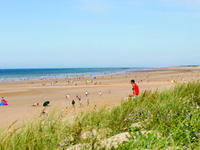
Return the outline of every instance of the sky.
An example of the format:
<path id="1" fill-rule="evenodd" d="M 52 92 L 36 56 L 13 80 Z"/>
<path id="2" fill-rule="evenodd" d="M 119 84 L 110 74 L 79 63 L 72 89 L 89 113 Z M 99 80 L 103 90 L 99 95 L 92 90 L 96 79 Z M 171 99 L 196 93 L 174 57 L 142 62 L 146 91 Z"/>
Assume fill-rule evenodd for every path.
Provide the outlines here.
<path id="1" fill-rule="evenodd" d="M 200 65 L 200 0 L 0 0 L 0 68 L 56 68 L 79 67 L 159 67 L 185 65 Z"/>

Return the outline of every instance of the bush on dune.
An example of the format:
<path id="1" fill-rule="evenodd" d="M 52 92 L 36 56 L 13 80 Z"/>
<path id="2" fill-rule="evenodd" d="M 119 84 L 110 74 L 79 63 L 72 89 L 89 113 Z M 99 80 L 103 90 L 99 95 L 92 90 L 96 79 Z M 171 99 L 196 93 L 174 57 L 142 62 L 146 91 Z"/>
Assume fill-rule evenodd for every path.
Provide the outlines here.
<path id="1" fill-rule="evenodd" d="M 130 132 L 129 142 L 125 142 L 118 147 L 118 149 L 165 149 L 171 147 L 178 149 L 182 149 L 187 148 L 196 149 L 200 148 L 200 111 L 199 107 L 200 103 L 200 82 L 195 83 L 191 83 L 179 85 L 172 89 L 161 92 L 155 91 L 156 92 L 147 91 L 143 92 L 137 99 L 130 99 L 122 102 L 121 105 L 110 109 L 105 108 L 98 111 L 92 110 L 78 115 L 72 125 L 62 119 L 64 118 L 63 114 L 54 114 L 47 117 L 43 116 L 37 121 L 25 125 L 20 128 L 2 132 L 0 139 L 0 149 L 21 149 L 19 150 L 28 149 L 66 149 L 66 148 L 74 145 L 87 143 L 92 148 L 102 140 L 123 132 Z M 139 124 L 139 126 L 134 126 L 134 124 Z"/>

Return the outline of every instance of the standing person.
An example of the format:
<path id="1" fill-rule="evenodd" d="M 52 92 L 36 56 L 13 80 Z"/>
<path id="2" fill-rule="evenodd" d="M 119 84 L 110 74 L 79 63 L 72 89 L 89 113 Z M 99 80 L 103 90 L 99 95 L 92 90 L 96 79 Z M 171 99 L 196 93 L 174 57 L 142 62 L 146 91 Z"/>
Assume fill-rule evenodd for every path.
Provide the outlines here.
<path id="1" fill-rule="evenodd" d="M 66 94 L 66 99 L 69 100 L 70 100 L 70 95 L 68 94 Z"/>
<path id="2" fill-rule="evenodd" d="M 139 87 L 135 82 L 135 80 L 131 80 L 132 90 L 133 90 L 133 94 L 130 94 L 129 97 L 137 97 L 139 94 Z"/>
<path id="3" fill-rule="evenodd" d="M 86 98 L 89 94 L 88 91 L 85 92 Z"/>
<path id="4" fill-rule="evenodd" d="M 69 107 L 70 105 L 70 100 L 71 96 L 68 94 L 66 94 L 66 100 L 69 101 Z"/>
<path id="5" fill-rule="evenodd" d="M 82 101 L 80 96 L 76 96 L 76 97 L 79 101 L 80 107 L 82 106 Z"/>
<path id="6" fill-rule="evenodd" d="M 72 107 L 75 108 L 75 100 L 72 100 Z"/>
<path id="7" fill-rule="evenodd" d="M 86 103 L 88 107 L 89 105 L 89 100 L 88 95 L 89 95 L 88 91 L 85 92 L 86 98 Z"/>

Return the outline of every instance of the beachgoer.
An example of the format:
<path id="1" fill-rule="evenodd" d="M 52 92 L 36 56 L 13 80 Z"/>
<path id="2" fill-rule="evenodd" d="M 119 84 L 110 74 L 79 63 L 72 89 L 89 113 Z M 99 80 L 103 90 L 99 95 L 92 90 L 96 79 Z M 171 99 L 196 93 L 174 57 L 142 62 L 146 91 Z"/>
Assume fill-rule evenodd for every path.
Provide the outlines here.
<path id="1" fill-rule="evenodd" d="M 68 94 L 66 94 L 66 99 L 69 100 L 70 100 L 70 95 Z"/>
<path id="2" fill-rule="evenodd" d="M 48 112 L 46 110 L 46 106 L 42 111 L 40 115 L 40 116 L 44 115 L 48 116 Z"/>
<path id="3" fill-rule="evenodd" d="M 79 100 L 80 108 L 82 106 L 82 102 L 83 101 Z"/>
<path id="4" fill-rule="evenodd" d="M 82 101 L 80 96 L 76 96 L 76 97 L 79 101 L 80 106 L 82 106 Z"/>
<path id="5" fill-rule="evenodd" d="M 88 92 L 87 90 L 85 93 L 86 97 L 87 97 L 89 93 Z"/>
<path id="6" fill-rule="evenodd" d="M 139 87 L 135 82 L 135 80 L 131 80 L 132 90 L 133 90 L 133 94 L 130 94 L 129 97 L 137 97 L 139 94 Z"/>
<path id="7" fill-rule="evenodd" d="M 71 96 L 68 94 L 66 94 L 66 100 L 69 101 L 69 107 L 70 105 L 70 100 Z"/>
<path id="8" fill-rule="evenodd" d="M 34 103 L 32 106 L 34 107 L 39 106 L 39 103 Z"/>
<path id="9" fill-rule="evenodd" d="M 77 95 L 76 98 L 79 100 L 82 98 Z"/>
<path id="10" fill-rule="evenodd" d="M 72 107 L 75 108 L 75 100 L 72 100 Z"/>

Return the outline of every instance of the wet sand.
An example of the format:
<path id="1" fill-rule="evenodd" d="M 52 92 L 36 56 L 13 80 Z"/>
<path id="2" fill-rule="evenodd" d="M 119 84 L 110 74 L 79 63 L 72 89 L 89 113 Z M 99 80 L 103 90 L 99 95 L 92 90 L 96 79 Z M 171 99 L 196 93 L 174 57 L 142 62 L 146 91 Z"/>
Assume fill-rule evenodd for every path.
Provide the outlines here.
<path id="1" fill-rule="evenodd" d="M 181 83 L 191 81 L 195 81 L 200 79 L 200 67 L 176 67 L 172 68 L 166 68 L 149 71 L 142 72 L 138 72 L 127 74 L 99 77 L 91 83 L 86 85 L 86 79 L 71 79 L 69 84 L 67 79 L 62 79 L 31 81 L 9 82 L 4 83 L 0 83 L 0 97 L 4 96 L 8 102 L 9 106 L 0 106 L 0 127 L 5 127 L 9 125 L 16 120 L 21 123 L 21 122 L 29 120 L 39 116 L 43 108 L 41 105 L 44 101 L 48 100 L 51 102 L 51 106 L 47 108 L 48 113 L 49 112 L 54 109 L 58 110 L 65 111 L 66 115 L 71 114 L 76 114 L 81 111 L 87 111 L 88 109 L 92 109 L 96 106 L 97 108 L 104 107 L 111 107 L 121 104 L 119 103 L 133 91 L 129 81 L 134 78 L 139 85 L 141 91 L 148 90 L 153 90 L 157 89 L 162 90 L 175 86 L 177 83 Z M 76 109 L 74 110 L 65 97 L 66 94 L 70 94 L 72 99 L 76 100 Z M 75 96 L 78 95 L 82 97 L 83 105 L 80 109 L 79 103 Z M 87 106 L 85 93 L 86 89 L 89 93 L 88 97 L 90 103 L 89 107 Z M 36 107 L 32 107 L 32 103 L 40 102 L 40 106 Z M 102 95 L 100 97 L 99 92 L 101 91 Z M 95 81 L 99 84 L 94 85 Z M 174 83 L 171 81 L 173 80 L 177 81 Z M 53 86 L 50 84 L 54 82 Z M 92 78 L 88 79 L 92 81 Z M 66 110 L 66 106 L 68 107 Z"/>

